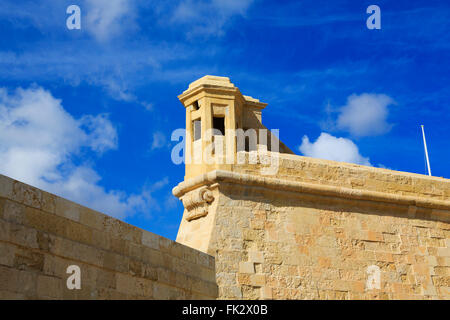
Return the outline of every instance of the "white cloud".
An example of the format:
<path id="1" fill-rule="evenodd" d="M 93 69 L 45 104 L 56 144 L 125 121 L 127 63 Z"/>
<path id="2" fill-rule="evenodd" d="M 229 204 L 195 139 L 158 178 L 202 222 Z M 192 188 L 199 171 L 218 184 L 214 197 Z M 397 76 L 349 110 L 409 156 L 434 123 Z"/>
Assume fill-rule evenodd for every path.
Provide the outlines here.
<path id="1" fill-rule="evenodd" d="M 177 198 L 170 192 L 169 194 L 168 192 L 164 205 L 165 203 L 165 206 L 166 210 L 170 210 L 176 208 L 179 203 L 180 205 L 180 202 L 178 198 Z"/>
<path id="2" fill-rule="evenodd" d="M 65 25 L 67 3 L 51 0 L 21 2 L 8 0 L 0 6 L 0 20 L 10 20 L 16 28 L 27 28 L 31 26 L 43 34 L 50 34 L 59 41 L 48 41 L 40 38 L 19 52 L 8 50 L 0 50 L 0 80 L 11 81 L 28 81 L 32 79 L 40 82 L 51 81 L 60 81 L 72 86 L 86 84 L 103 88 L 108 95 L 116 100 L 141 105 L 147 110 L 151 109 L 151 102 L 148 92 L 137 94 L 142 87 L 151 87 L 151 83 L 160 82 L 185 83 L 208 72 L 215 72 L 209 67 L 193 66 L 187 62 L 192 58 L 208 59 L 215 55 L 219 48 L 217 44 L 211 43 L 205 51 L 186 43 L 167 39 L 160 41 L 160 28 L 171 29 L 167 32 L 179 32 L 180 25 L 169 22 L 179 2 L 160 1 L 112 0 L 80 0 L 78 4 L 81 8 L 82 26 L 81 31 L 68 31 Z M 140 34 L 139 41 L 132 33 L 139 29 L 140 18 L 151 19 L 151 24 L 145 23 L 145 27 L 152 26 L 157 34 Z M 169 24 L 158 23 L 159 19 Z M 191 29 L 184 25 L 183 30 Z"/>
<path id="3" fill-rule="evenodd" d="M 162 132 L 158 131 L 157 131 L 153 133 L 153 136 L 151 150 L 154 150 L 166 147 L 168 144 L 167 138 L 166 137 Z"/>
<path id="4" fill-rule="evenodd" d="M 368 157 L 363 157 L 359 152 L 358 148 L 355 143 L 348 139 L 344 138 L 338 138 L 324 132 L 323 131 L 315 142 L 311 143 L 309 139 L 306 135 L 302 138 L 302 143 L 299 149 L 302 154 L 309 157 L 320 158 L 330 160 L 352 163 L 371 166 L 370 162 Z"/>
<path id="5" fill-rule="evenodd" d="M 101 153 L 110 149 L 115 149 L 117 146 L 117 133 L 111 122 L 109 120 L 107 114 L 101 114 L 97 116 L 87 115 L 82 117 L 79 122 L 80 122 L 82 128 L 85 128 L 86 132 L 89 132 L 89 138 L 87 144 L 93 150 Z"/>
<path id="6" fill-rule="evenodd" d="M 195 0 L 183 0 L 178 4 L 173 13 L 171 20 L 172 24 L 180 24 L 189 25 L 188 35 L 204 35 L 208 36 L 213 35 L 222 35 L 224 31 L 224 27 L 233 16 L 243 16 L 254 0 L 211 0 L 207 1 Z"/>
<path id="7" fill-rule="evenodd" d="M 103 42 L 120 35 L 138 28 L 136 21 L 139 2 L 135 0 L 80 0 L 71 2 L 65 1 L 46 0 L 34 1 L 23 1 L 3 0 L 0 9 L 0 18 L 16 22 L 19 20 L 22 25 L 32 25 L 37 28 L 46 32 L 52 27 L 52 32 L 62 31 L 66 31 L 65 19 L 70 16 L 66 12 L 67 7 L 72 4 L 78 5 L 81 9 L 81 33 L 85 30 L 97 40 Z"/>
<path id="8" fill-rule="evenodd" d="M 154 107 L 152 103 L 145 102 L 141 102 L 141 104 L 144 108 L 144 109 L 148 111 L 152 111 Z"/>
<path id="9" fill-rule="evenodd" d="M 130 93 L 128 89 L 123 82 L 124 81 L 118 81 L 118 79 L 114 79 L 113 77 L 106 77 L 102 79 L 97 79 L 97 81 L 103 85 L 110 96 L 114 99 L 120 101 L 130 102 L 134 102 L 138 100 L 136 96 L 134 94 Z"/>
<path id="10" fill-rule="evenodd" d="M 101 178 L 96 171 L 86 164 L 75 165 L 73 158 L 88 149 L 98 153 L 117 148 L 117 131 L 104 113 L 97 116 L 88 115 L 77 120 L 64 110 L 60 100 L 53 97 L 51 93 L 39 87 L 35 87 L 28 89 L 18 89 L 11 94 L 4 88 L 0 88 L 0 173 L 64 197 L 92 208 L 119 218 L 124 218 L 146 208 L 155 202 L 150 193 L 168 183 L 166 179 L 148 188 L 138 195 L 128 195 L 124 192 L 112 190 L 108 191 L 99 184 Z"/>
<path id="11" fill-rule="evenodd" d="M 152 45 L 144 43 L 130 45 L 125 48 L 118 49 L 114 44 L 98 46 L 75 45 L 73 46 L 60 43 L 53 43 L 49 45 L 40 45 L 20 53 L 16 53 L 9 51 L 0 51 L 0 80 L 10 81 L 14 80 L 21 81 L 28 81 L 32 79 L 43 81 L 60 81 L 73 86 L 84 84 L 101 87 L 113 99 L 126 102 L 140 104 L 148 110 L 151 102 L 135 95 L 137 89 L 150 83 L 163 81 L 167 82 L 185 83 L 192 80 L 193 75 L 200 75 L 206 72 L 202 69 L 189 68 L 185 69 L 162 67 L 167 63 L 175 61 L 187 61 L 198 53 L 195 48 L 182 45 Z M 212 53 L 202 52 L 201 55 L 209 55 Z"/>
<path id="12" fill-rule="evenodd" d="M 371 136 L 383 134 L 389 131 L 393 126 L 386 121 L 389 113 L 388 106 L 396 102 L 389 96 L 382 94 L 372 94 L 364 93 L 360 95 L 354 94 L 348 97 L 347 104 L 340 109 L 340 113 L 337 119 L 337 128 L 343 130 L 349 131 L 352 135 L 360 137 L 363 136 Z"/>
<path id="13" fill-rule="evenodd" d="M 135 2 L 132 0 L 86 0 L 86 10 L 85 8 L 87 27 L 89 31 L 95 36 L 97 40 L 103 41 L 108 40 L 114 36 L 118 35 L 125 31 L 129 31 L 131 28 L 136 27 L 134 20 L 136 16 L 135 9 Z"/>

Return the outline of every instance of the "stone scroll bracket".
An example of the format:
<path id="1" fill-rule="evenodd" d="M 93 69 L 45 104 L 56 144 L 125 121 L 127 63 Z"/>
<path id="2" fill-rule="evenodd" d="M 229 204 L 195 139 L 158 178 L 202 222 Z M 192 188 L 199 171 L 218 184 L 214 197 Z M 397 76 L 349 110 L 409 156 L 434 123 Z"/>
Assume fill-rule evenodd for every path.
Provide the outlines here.
<path id="1" fill-rule="evenodd" d="M 212 192 L 208 186 L 204 186 L 189 192 L 184 195 L 181 200 L 187 212 L 185 219 L 189 221 L 203 217 L 207 215 L 210 204 L 214 201 L 214 197 Z"/>

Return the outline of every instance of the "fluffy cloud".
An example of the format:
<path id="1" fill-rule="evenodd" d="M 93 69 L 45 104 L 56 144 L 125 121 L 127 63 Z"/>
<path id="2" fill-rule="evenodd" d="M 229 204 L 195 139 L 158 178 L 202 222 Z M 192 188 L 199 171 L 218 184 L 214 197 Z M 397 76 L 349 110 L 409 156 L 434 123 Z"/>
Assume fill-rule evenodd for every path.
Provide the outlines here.
<path id="1" fill-rule="evenodd" d="M 0 6 L 0 20 L 4 20 L 15 26 L 19 31 L 31 27 L 37 29 L 42 35 L 51 35 L 51 42 L 39 36 L 31 39 L 28 46 L 19 51 L 0 50 L 0 80 L 11 81 L 60 81 L 73 86 L 84 84 L 100 87 L 113 99 L 142 105 L 146 110 L 150 110 L 152 101 L 148 100 L 150 93 L 137 93 L 141 87 L 147 87 L 156 82 L 166 82 L 186 84 L 194 78 L 205 74 L 207 70 L 214 73 L 214 68 L 188 63 L 193 59 L 209 59 L 220 49 L 218 44 L 210 43 L 207 50 L 202 50 L 186 42 L 171 39 L 167 34 L 178 33 L 182 30 L 190 30 L 202 22 L 180 18 L 180 22 L 171 23 L 171 19 L 184 0 L 172 1 L 100 0 L 78 0 L 81 9 L 82 25 L 80 31 L 68 31 L 65 24 L 67 6 L 71 2 L 49 0 L 20 2 L 11 0 L 3 0 Z M 224 10 L 226 16 L 233 12 L 238 14 L 240 6 L 231 1 L 230 8 Z M 147 27 L 151 27 L 155 34 L 149 34 Z M 145 32 L 139 32 L 141 22 Z M 210 0 L 207 8 L 216 8 L 217 4 L 211 7 Z M 220 14 L 214 11 L 207 16 Z M 196 1 L 195 6 L 201 7 L 200 2 Z"/>
<path id="2" fill-rule="evenodd" d="M 77 120 L 64 110 L 60 100 L 54 98 L 51 93 L 39 87 L 34 87 L 29 89 L 19 89 L 11 93 L 0 87 L 0 173 L 59 195 L 119 218 L 124 218 L 137 212 L 142 211 L 154 202 L 151 192 L 167 184 L 167 179 L 159 182 L 138 195 L 129 195 L 120 191 L 108 191 L 99 184 L 101 178 L 96 171 L 86 164 L 75 165 L 73 158 L 85 151 L 90 150 L 98 154 L 117 148 L 117 131 L 104 113 L 96 116 L 88 115 Z"/>
<path id="3" fill-rule="evenodd" d="M 165 21 L 169 17 L 170 23 L 177 26 L 182 25 L 186 27 L 189 36 L 198 35 L 210 36 L 211 35 L 222 35 L 224 31 L 225 26 L 232 17 L 237 16 L 243 16 L 254 0 L 181 0 L 174 4 L 170 2 L 156 3 L 151 4 L 155 13 L 159 16 L 161 21 Z M 87 30 L 94 35 L 97 40 L 103 42 L 126 31 L 139 28 L 136 22 L 140 7 L 145 7 L 149 5 L 133 0 L 84 0 L 85 4 Z"/>
<path id="4" fill-rule="evenodd" d="M 132 0 L 85 0 L 86 6 L 86 20 L 88 29 L 98 40 L 103 41 L 108 40 L 112 37 L 121 33 L 127 29 L 129 29 L 135 26 L 134 20 L 136 15 L 135 10 L 135 2 Z"/>
<path id="5" fill-rule="evenodd" d="M 153 136 L 151 150 L 154 150 L 166 147 L 167 145 L 168 147 L 168 142 L 166 137 L 162 132 L 158 131 L 157 131 L 153 133 Z"/>
<path id="6" fill-rule="evenodd" d="M 184 24 L 190 26 L 188 35 L 197 35 L 199 34 L 207 36 L 212 35 L 222 35 L 224 31 L 223 30 L 227 22 L 234 16 L 243 16 L 254 0 L 211 0 L 207 1 L 195 0 L 182 0 L 176 7 L 172 16 L 171 22 L 177 24 Z"/>
<path id="7" fill-rule="evenodd" d="M 388 106 L 395 103 L 393 99 L 386 95 L 382 94 L 370 94 L 364 93 L 360 95 L 354 94 L 348 97 L 347 104 L 340 109 L 340 113 L 337 119 L 337 129 L 345 130 L 356 136 L 371 136 L 383 134 L 389 131 L 393 126 L 387 122 L 387 117 L 389 113 Z"/>
<path id="8" fill-rule="evenodd" d="M 81 12 L 81 29 L 87 31 L 98 41 L 103 42 L 123 33 L 137 28 L 136 20 L 139 2 L 135 0 L 80 0 L 71 2 L 67 1 L 44 0 L 36 1 L 25 1 L 3 0 L 0 9 L 0 17 L 7 20 L 16 22 L 18 19 L 23 24 L 28 25 L 30 24 L 40 29 L 48 32 L 49 28 L 53 28 L 52 32 L 59 31 L 65 31 L 65 18 L 70 17 L 66 12 L 67 7 L 71 4 L 79 5 Z"/>
<path id="9" fill-rule="evenodd" d="M 320 158 L 330 160 L 352 163 L 371 166 L 369 159 L 370 158 L 364 157 L 360 154 L 357 146 L 351 140 L 344 138 L 338 138 L 324 132 L 323 131 L 315 142 L 311 143 L 309 139 L 306 135 L 302 138 L 302 143 L 299 149 L 302 154 L 309 157 Z"/>

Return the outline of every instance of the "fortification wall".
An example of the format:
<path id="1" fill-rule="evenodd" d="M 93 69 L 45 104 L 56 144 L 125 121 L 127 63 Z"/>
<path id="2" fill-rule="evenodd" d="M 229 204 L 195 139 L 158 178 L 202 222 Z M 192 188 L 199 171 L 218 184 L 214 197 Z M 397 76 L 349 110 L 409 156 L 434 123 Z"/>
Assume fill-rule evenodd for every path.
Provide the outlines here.
<path id="1" fill-rule="evenodd" d="M 172 191 L 183 200 L 186 208 L 177 238 L 179 242 L 216 256 L 216 273 L 220 299 L 450 299 L 450 181 L 446 179 L 290 155 L 280 155 L 279 170 L 275 176 L 261 176 L 260 165 L 234 165 L 231 171 L 213 171 L 181 183 Z"/>
<path id="2" fill-rule="evenodd" d="M 278 158 L 278 169 L 274 175 L 262 175 L 261 170 L 269 165 L 258 161 L 254 164 L 250 163 L 249 157 L 248 153 L 244 153 L 244 164 L 241 165 L 237 164 L 233 166 L 231 171 L 239 173 L 254 175 L 269 179 L 274 178 L 286 181 L 292 181 L 301 182 L 307 184 L 322 185 L 357 190 L 379 192 L 391 194 L 398 196 L 411 196 L 414 198 L 420 198 L 450 201 L 450 193 L 449 180 L 444 178 L 427 176 L 419 174 L 365 166 L 355 164 L 305 157 L 296 155 L 284 154 L 275 154 L 274 157 Z"/>
<path id="3" fill-rule="evenodd" d="M 113 218 L 19 182 L 0 175 L 0 299 L 215 299 L 217 295 L 217 286 L 215 282 L 215 269 L 213 257 L 154 234 L 137 228 Z M 69 265 L 78 265 L 81 271 L 81 290 L 69 290 L 65 284 L 69 276 L 66 272 Z"/>

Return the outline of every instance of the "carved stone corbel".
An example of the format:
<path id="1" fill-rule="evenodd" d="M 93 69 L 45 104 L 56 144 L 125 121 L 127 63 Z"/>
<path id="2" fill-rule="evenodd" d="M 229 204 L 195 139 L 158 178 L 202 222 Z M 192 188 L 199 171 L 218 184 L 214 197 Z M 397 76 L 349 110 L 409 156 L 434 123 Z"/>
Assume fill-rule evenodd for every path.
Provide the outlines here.
<path id="1" fill-rule="evenodd" d="M 182 198 L 182 202 L 185 208 L 188 212 L 186 216 L 186 220 L 189 221 L 203 217 L 208 214 L 208 209 L 209 205 L 214 199 L 212 192 L 206 187 L 202 187 L 195 190 L 189 192 L 185 194 Z"/>

